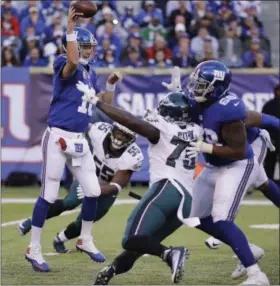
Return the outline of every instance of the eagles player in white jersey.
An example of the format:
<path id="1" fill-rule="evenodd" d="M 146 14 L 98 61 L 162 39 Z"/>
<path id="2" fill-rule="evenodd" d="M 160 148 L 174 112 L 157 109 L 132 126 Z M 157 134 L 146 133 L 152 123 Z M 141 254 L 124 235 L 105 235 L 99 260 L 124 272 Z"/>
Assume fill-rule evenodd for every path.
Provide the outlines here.
<path id="1" fill-rule="evenodd" d="M 183 279 L 184 263 L 188 251 L 183 247 L 167 247 L 159 243 L 180 227 L 183 223 L 194 226 L 200 222 L 194 219 L 188 219 L 191 210 L 192 196 L 192 186 L 196 156 L 187 156 L 186 149 L 192 141 L 198 140 L 202 134 L 202 130 L 197 124 L 188 123 L 188 112 L 189 106 L 188 101 L 183 93 L 168 93 L 164 99 L 160 101 L 157 111 L 152 112 L 148 111 L 143 120 L 137 118 L 125 111 L 95 101 L 96 97 L 85 92 L 85 96 L 104 113 L 112 119 L 124 125 L 128 128 L 148 139 L 149 143 L 150 183 L 149 190 L 140 201 L 129 217 L 122 244 L 125 251 L 116 258 L 113 263 L 98 273 L 95 284 L 100 285 L 107 284 L 114 275 L 121 274 L 131 269 L 135 261 L 144 254 L 158 256 L 170 266 L 172 274 L 171 279 L 175 284 Z"/>
<path id="2" fill-rule="evenodd" d="M 100 220 L 109 210 L 116 199 L 118 194 L 122 189 L 130 180 L 133 173 L 140 170 L 143 162 L 143 155 L 141 150 L 135 142 L 136 138 L 136 134 L 127 128 L 117 123 L 110 124 L 103 122 L 98 122 L 91 126 L 88 133 L 91 145 L 94 146 L 93 155 L 96 167 L 96 172 L 101 188 L 101 195 L 98 200 L 98 205 L 96 217 L 96 221 Z M 83 191 L 77 180 L 72 185 L 69 193 L 63 200 L 56 200 L 54 204 L 50 207 L 47 219 L 60 215 L 63 211 L 72 210 L 82 203 L 84 195 Z M 59 253 L 64 253 L 69 252 L 64 243 L 69 240 L 78 237 L 81 230 L 81 213 L 76 220 L 68 225 L 66 229 L 59 233 L 54 239 L 53 243 L 55 250 Z M 31 219 L 29 218 L 17 226 L 19 231 L 23 236 L 31 230 Z M 92 258 L 90 249 L 83 245 L 81 240 L 78 240 L 75 248 L 86 253 Z"/>

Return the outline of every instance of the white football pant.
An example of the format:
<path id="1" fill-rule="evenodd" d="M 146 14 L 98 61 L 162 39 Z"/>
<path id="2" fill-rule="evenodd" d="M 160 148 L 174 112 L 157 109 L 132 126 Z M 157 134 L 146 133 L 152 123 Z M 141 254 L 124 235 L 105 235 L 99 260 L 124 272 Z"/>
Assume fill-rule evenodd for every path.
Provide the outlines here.
<path id="1" fill-rule="evenodd" d="M 74 139 L 84 137 L 84 133 L 78 133 L 70 132 L 57 128 L 50 128 L 48 127 L 43 136 L 42 141 L 42 153 L 43 157 L 42 170 L 42 176 L 41 197 L 52 204 L 57 199 L 60 185 L 60 181 L 64 171 L 65 165 L 67 165 L 69 169 L 79 182 L 84 192 L 85 196 L 92 197 L 98 197 L 101 192 L 100 186 L 96 174 L 96 167 L 91 152 L 87 152 L 81 159 L 82 161 L 80 166 L 72 166 L 72 158 L 61 150 L 61 146 L 57 142 L 57 136 L 61 136 L 63 138 Z"/>

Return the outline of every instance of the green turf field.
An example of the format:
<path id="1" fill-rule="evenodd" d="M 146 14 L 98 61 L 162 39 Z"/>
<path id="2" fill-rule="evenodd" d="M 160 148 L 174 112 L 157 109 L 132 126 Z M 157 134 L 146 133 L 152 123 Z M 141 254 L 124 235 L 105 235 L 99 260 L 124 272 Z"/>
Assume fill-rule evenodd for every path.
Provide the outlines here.
<path id="1" fill-rule="evenodd" d="M 71 253 L 44 257 L 52 268 L 50 273 L 35 273 L 30 265 L 24 258 L 24 252 L 29 242 L 30 234 L 23 237 L 16 231 L 16 225 L 1 227 L 2 235 L 2 285 L 92 285 L 95 275 L 104 265 L 92 262 L 87 255 L 75 252 L 75 241 L 68 243 Z M 197 230 L 184 227 L 167 239 L 166 245 L 181 245 L 189 248 L 190 256 L 185 265 L 185 273 L 184 284 L 239 284 L 243 279 L 235 281 L 229 277 L 237 264 L 230 249 L 224 245 L 218 250 L 208 250 L 203 243 L 208 236 Z M 272 284 L 279 284 L 279 230 L 271 229 L 252 229 L 249 225 L 262 224 L 279 224 L 279 211 L 273 206 L 252 205 L 242 206 L 237 219 L 237 223 L 245 232 L 250 241 L 264 248 L 265 256 L 260 264 L 262 269 L 266 272 Z M 134 205 L 118 205 L 113 207 L 105 218 L 94 226 L 94 236 L 97 246 L 107 257 L 108 263 L 122 250 L 120 244 L 127 218 Z M 147 256 L 137 262 L 131 272 L 114 278 L 110 284 L 124 284 L 128 285 L 143 284 L 170 284 L 170 270 L 161 260 L 155 257 Z M 75 219 L 76 213 L 52 219 L 45 224 L 42 243 L 43 247 L 43 253 L 53 253 L 52 241 L 55 234 L 63 229 L 71 220 Z M 2 224 L 22 219 L 30 216 L 34 204 L 13 204 L 2 204 Z M 38 188 L 8 188 L 2 187 L 2 198 L 35 198 L 39 192 Z M 258 194 L 245 198 L 251 200 L 264 200 L 263 196 Z M 144 188 L 134 188 L 134 192 L 143 193 Z M 120 198 L 129 198 L 124 191 Z"/>

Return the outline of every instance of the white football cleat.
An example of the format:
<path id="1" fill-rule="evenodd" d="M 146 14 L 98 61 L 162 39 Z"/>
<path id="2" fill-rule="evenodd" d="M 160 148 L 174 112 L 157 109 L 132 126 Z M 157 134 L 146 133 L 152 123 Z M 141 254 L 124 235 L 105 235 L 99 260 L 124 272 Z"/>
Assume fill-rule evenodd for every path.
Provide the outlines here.
<path id="1" fill-rule="evenodd" d="M 84 252 L 88 254 L 93 261 L 102 263 L 105 262 L 106 258 L 105 257 L 96 247 L 91 236 L 87 237 L 80 237 L 77 242 L 76 245 L 76 249 L 82 252 Z"/>
<path id="2" fill-rule="evenodd" d="M 251 250 L 255 259 L 256 263 L 262 259 L 264 255 L 264 250 L 256 245 L 254 244 L 249 244 Z M 242 265 L 240 261 L 239 262 L 236 268 L 232 273 L 231 277 L 233 278 L 231 279 L 237 279 L 247 274 L 246 269 L 243 265 Z"/>
<path id="3" fill-rule="evenodd" d="M 27 261 L 31 263 L 32 266 L 35 271 L 44 272 L 48 272 L 50 271 L 50 267 L 49 266 L 45 261 L 42 255 L 41 250 L 41 246 L 39 245 L 34 246 L 30 245 L 27 249 L 25 253 L 25 257 Z"/>
<path id="4" fill-rule="evenodd" d="M 239 285 L 270 285 L 270 283 L 265 273 L 258 271 L 253 275 L 251 276 L 241 284 Z"/>
<path id="5" fill-rule="evenodd" d="M 213 237 L 209 237 L 209 238 L 205 240 L 205 243 L 208 248 L 212 249 L 216 249 L 220 248 L 220 247 L 223 243 L 219 240 Z"/>

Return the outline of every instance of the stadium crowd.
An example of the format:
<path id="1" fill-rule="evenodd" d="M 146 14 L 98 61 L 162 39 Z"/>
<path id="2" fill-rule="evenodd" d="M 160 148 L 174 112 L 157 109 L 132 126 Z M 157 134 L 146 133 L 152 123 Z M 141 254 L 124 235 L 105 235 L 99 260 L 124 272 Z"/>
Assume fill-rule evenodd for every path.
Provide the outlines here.
<path id="1" fill-rule="evenodd" d="M 203 60 L 218 59 L 233 68 L 244 67 L 257 68 L 270 67 L 270 41 L 266 38 L 262 23 L 259 18 L 261 11 L 261 1 L 232 1 L 228 0 L 214 1 L 169 1 L 165 0 L 155 1 L 138 1 L 139 5 L 135 5 L 136 0 L 128 6 L 121 5 L 115 0 L 109 1 L 96 1 L 99 9 L 96 15 L 92 18 L 78 18 L 78 26 L 86 28 L 93 32 L 98 41 L 98 57 L 95 63 L 98 67 L 131 67 L 135 68 L 140 67 L 165 68 L 175 65 L 185 68 L 193 67 Z M 1 28 L 2 66 L 51 66 L 55 56 L 63 52 L 62 37 L 66 30 L 67 13 L 71 2 L 59 0 L 30 1 L 17 1 L 3 0 L 1 8 Z"/>

